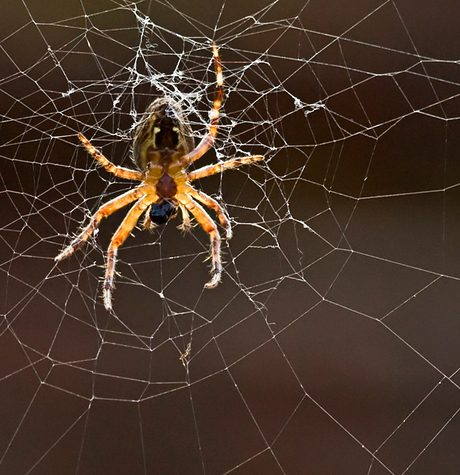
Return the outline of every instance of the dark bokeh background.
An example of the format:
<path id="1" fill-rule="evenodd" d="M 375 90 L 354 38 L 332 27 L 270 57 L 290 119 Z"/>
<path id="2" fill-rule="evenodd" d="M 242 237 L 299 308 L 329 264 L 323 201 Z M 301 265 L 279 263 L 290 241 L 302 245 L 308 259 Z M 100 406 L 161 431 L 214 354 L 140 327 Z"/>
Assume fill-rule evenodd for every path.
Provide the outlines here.
<path id="1" fill-rule="evenodd" d="M 0 228 L 2 319 L 0 331 L 0 474 L 226 474 L 459 474 L 460 251 L 459 6 L 456 1 L 285 1 L 246 1 L 140 2 L 137 7 L 160 27 L 142 37 L 133 10 L 113 1 L 5 0 L 0 19 L 0 155 L 1 159 Z M 264 153 L 267 164 L 203 180 L 198 185 L 208 193 L 221 195 L 235 223 L 235 237 L 225 249 L 226 269 L 222 284 L 214 292 L 202 291 L 207 278 L 207 236 L 198 229 L 183 237 L 172 222 L 155 234 L 137 230 L 121 251 L 113 315 L 103 309 L 99 298 L 104 250 L 121 217 L 106 220 L 97 238 L 76 256 L 56 266 L 53 259 L 82 221 L 102 202 L 130 186 L 107 177 L 78 146 L 75 131 L 84 131 L 115 162 L 129 166 L 129 129 L 134 121 L 130 111 L 143 111 L 157 90 L 146 80 L 136 86 L 133 71 L 148 72 L 137 55 L 140 43 L 152 70 L 170 76 L 175 67 L 185 75 L 176 81 L 178 90 L 190 92 L 213 76 L 206 38 L 219 42 L 226 75 L 227 99 L 218 146 L 222 154 Z M 213 89 L 208 87 L 192 119 L 196 133 L 203 133 Z M 179 358 L 190 342 L 192 351 L 186 368 Z M 203 165 L 217 159 L 213 152 L 202 158 Z M 239 67 L 252 64 L 243 74 Z"/>

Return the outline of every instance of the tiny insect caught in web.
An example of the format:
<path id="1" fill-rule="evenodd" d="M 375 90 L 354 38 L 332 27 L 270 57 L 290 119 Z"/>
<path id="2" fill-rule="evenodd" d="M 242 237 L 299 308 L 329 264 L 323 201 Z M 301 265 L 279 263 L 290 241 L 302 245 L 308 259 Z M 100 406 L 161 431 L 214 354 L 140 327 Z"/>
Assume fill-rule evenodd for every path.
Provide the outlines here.
<path id="1" fill-rule="evenodd" d="M 180 357 L 179 359 L 181 360 L 184 367 L 186 367 L 188 362 L 188 357 L 190 356 L 191 352 L 191 343 L 188 343 L 185 351 Z"/>
<path id="2" fill-rule="evenodd" d="M 178 102 L 168 97 L 164 97 L 154 100 L 147 109 L 143 118 L 135 130 L 132 151 L 133 159 L 139 170 L 130 169 L 114 165 L 81 134 L 77 135 L 88 152 L 109 172 L 118 177 L 141 182 L 137 187 L 103 204 L 91 218 L 89 223 L 54 260 L 60 261 L 68 257 L 88 240 L 97 228 L 101 220 L 130 203 L 136 201 L 111 239 L 107 252 L 105 277 L 103 287 L 103 296 L 104 306 L 109 311 L 112 307 L 112 296 L 117 252 L 141 217 L 145 213 L 143 225 L 146 230 L 162 224 L 175 217 L 180 209 L 182 219 L 181 230 L 191 230 L 191 214 L 210 236 L 211 278 L 204 286 L 209 289 L 216 287 L 220 281 L 222 272 L 221 253 L 221 238 L 216 224 L 201 205 L 213 209 L 229 240 L 233 236 L 229 219 L 221 205 L 214 199 L 203 192 L 194 188 L 190 183 L 196 180 L 233 168 L 253 162 L 263 160 L 264 156 L 252 156 L 230 159 L 221 163 L 205 166 L 194 171 L 187 171 L 188 167 L 210 149 L 214 142 L 218 128 L 219 113 L 224 93 L 222 68 L 217 46 L 213 43 L 213 53 L 216 72 L 217 90 L 211 113 L 211 121 L 208 132 L 195 148 L 192 129 Z"/>

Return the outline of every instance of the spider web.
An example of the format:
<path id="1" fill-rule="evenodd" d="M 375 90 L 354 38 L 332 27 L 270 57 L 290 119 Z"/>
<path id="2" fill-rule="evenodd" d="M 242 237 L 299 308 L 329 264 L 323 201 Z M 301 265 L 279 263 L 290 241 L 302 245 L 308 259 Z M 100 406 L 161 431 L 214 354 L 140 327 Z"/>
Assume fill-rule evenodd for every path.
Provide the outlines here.
<path id="1" fill-rule="evenodd" d="M 171 1 L 71 0 L 64 2 L 24 0 L 3 5 L 0 50 L 1 261 L 2 317 L 0 328 L 0 415 L 0 474 L 72 473 L 315 474 L 457 474 L 459 467 L 460 387 L 460 227 L 459 102 L 460 88 L 458 6 L 456 2 L 356 1 Z M 234 238 L 222 246 L 225 264 L 222 282 L 215 290 L 202 289 L 208 278 L 208 237 L 198 226 L 185 236 L 176 229 L 179 218 L 149 234 L 137 227 L 120 250 L 113 313 L 106 312 L 100 299 L 105 249 L 126 211 L 122 210 L 103 221 L 97 234 L 74 256 L 56 265 L 54 258 L 100 205 L 134 186 L 99 169 L 75 136 L 82 131 L 114 164 L 131 167 L 130 146 L 134 129 L 151 99 L 166 95 L 180 101 L 198 140 L 206 133 L 216 85 L 211 42 L 219 44 L 225 79 L 225 97 L 216 146 L 197 162 L 198 167 L 236 156 L 265 155 L 265 161 L 195 182 L 196 186 L 224 204 L 233 222 Z"/>

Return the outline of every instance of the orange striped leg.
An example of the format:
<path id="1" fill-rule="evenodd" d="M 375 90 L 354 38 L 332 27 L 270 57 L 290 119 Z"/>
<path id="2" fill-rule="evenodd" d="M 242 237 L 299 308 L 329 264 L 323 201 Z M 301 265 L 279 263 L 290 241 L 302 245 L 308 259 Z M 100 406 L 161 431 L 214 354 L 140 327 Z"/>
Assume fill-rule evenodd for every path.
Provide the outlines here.
<path id="1" fill-rule="evenodd" d="M 83 135 L 79 132 L 78 137 L 83 144 L 91 155 L 100 162 L 103 167 L 108 171 L 116 176 L 127 179 L 136 180 L 140 181 L 144 180 L 144 173 L 136 170 L 132 170 L 127 168 L 121 167 L 116 166 L 111 162 L 89 142 Z"/>
<path id="2" fill-rule="evenodd" d="M 212 264 L 211 273 L 212 277 L 210 281 L 205 284 L 205 288 L 211 289 L 217 286 L 221 279 L 222 268 L 221 261 L 220 248 L 221 238 L 216 225 L 210 217 L 200 205 L 189 198 L 188 200 L 183 200 L 182 203 L 201 225 L 205 231 L 209 234 L 211 243 L 211 252 Z"/>
<path id="3" fill-rule="evenodd" d="M 256 161 L 260 161 L 265 158 L 262 156 L 248 156 L 250 157 L 233 158 L 221 163 L 211 165 L 200 168 L 192 172 L 188 173 L 187 177 L 187 181 L 192 181 L 212 175 L 230 169 L 242 166 Z"/>
<path id="4" fill-rule="evenodd" d="M 131 190 L 115 198 L 101 206 L 91 218 L 89 225 L 72 241 L 70 245 L 63 249 L 55 259 L 58 262 L 68 257 L 83 244 L 84 244 L 97 228 L 101 220 L 135 200 L 141 198 L 146 192 L 146 187 L 142 186 L 133 190 Z"/>
<path id="5" fill-rule="evenodd" d="M 116 260 L 118 249 L 124 242 L 136 224 L 141 215 L 155 199 L 157 197 L 150 195 L 146 196 L 135 204 L 128 213 L 113 236 L 107 252 L 107 260 L 105 277 L 103 289 L 103 295 L 104 305 L 107 310 L 111 310 L 112 306 L 112 294 Z"/>
<path id="6" fill-rule="evenodd" d="M 218 202 L 203 192 L 196 190 L 190 186 L 188 189 L 188 194 L 208 207 L 214 210 L 222 226 L 226 231 L 226 240 L 231 239 L 232 235 L 231 225 L 229 220 L 225 212 Z"/>
<path id="7" fill-rule="evenodd" d="M 196 148 L 182 158 L 182 163 L 187 164 L 193 162 L 201 157 L 211 147 L 214 142 L 218 129 L 219 111 L 221 106 L 224 93 L 223 84 L 223 76 L 220 58 L 216 44 L 213 42 L 213 53 L 216 70 L 216 76 L 217 90 L 211 114 L 211 122 L 209 131 L 205 137 L 201 141 Z"/>

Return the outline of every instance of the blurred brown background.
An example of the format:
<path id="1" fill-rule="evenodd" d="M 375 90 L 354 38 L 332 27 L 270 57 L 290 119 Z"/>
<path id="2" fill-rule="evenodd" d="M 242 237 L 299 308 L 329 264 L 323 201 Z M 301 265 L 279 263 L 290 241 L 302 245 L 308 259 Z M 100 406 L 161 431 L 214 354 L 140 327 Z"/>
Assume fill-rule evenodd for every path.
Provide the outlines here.
<path id="1" fill-rule="evenodd" d="M 0 176 L 2 181 L 0 227 L 2 319 L 0 326 L 0 474 L 364 474 L 459 474 L 460 258 L 460 213 L 459 116 L 460 72 L 459 3 L 452 1 L 315 1 L 139 2 L 136 8 L 121 1 L 6 1 L 0 21 Z M 134 119 L 160 91 L 154 77 L 171 93 L 202 94 L 191 117 L 197 135 L 204 133 L 214 89 L 209 38 L 220 44 L 227 93 L 217 147 L 219 157 L 263 153 L 267 163 L 200 181 L 197 186 L 224 201 L 234 222 L 234 239 L 224 246 L 225 273 L 218 289 L 206 292 L 208 237 L 199 229 L 183 237 L 173 221 L 153 234 L 136 230 L 121 250 L 113 315 L 104 310 L 99 296 L 104 251 L 124 212 L 105 220 L 95 241 L 57 267 L 52 260 L 84 220 L 103 202 L 129 188 L 130 184 L 107 176 L 80 147 L 75 132 L 82 131 L 116 163 L 129 167 L 129 132 Z M 150 17 L 157 27 L 142 29 L 143 14 Z M 217 161 L 215 151 L 200 159 L 200 165 Z M 192 344 L 188 367 L 178 359 Z"/>

